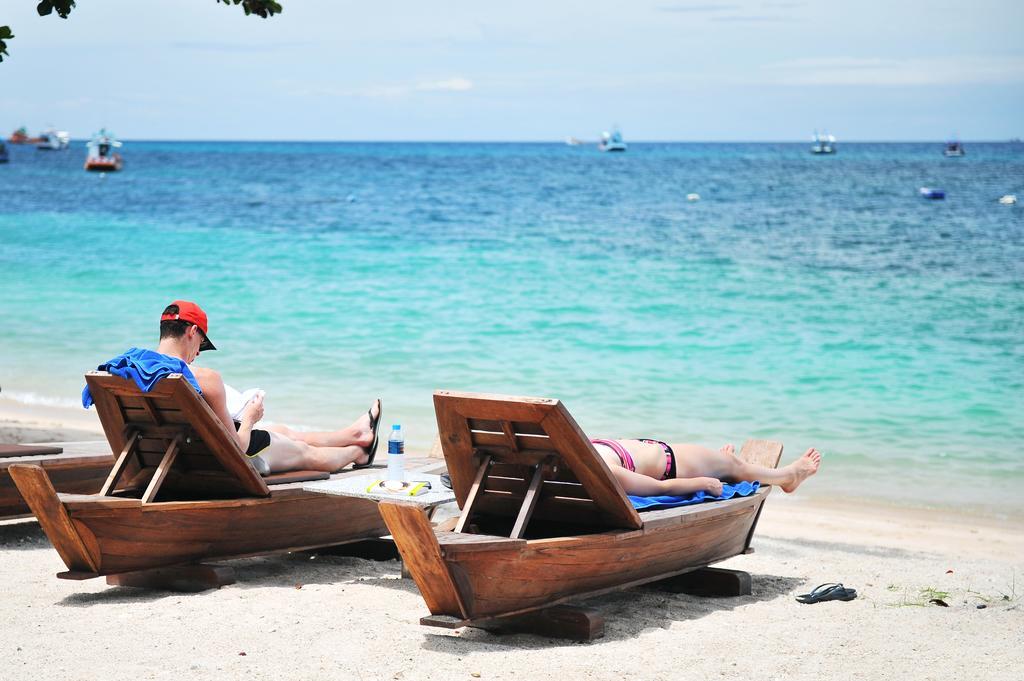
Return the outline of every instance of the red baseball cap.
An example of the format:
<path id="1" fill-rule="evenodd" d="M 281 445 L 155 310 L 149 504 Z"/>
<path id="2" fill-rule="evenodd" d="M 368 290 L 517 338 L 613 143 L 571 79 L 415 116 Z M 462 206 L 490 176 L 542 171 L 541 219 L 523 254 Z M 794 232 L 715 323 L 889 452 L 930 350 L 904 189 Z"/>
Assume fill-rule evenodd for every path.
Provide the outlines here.
<path id="1" fill-rule="evenodd" d="M 208 336 L 208 321 L 206 313 L 194 302 L 182 300 L 175 300 L 167 307 L 177 306 L 179 312 L 175 313 L 162 314 L 161 321 L 176 320 L 181 320 L 194 324 L 199 329 L 203 336 L 203 340 L 200 346 L 200 352 L 216 350 L 216 348 L 210 340 Z"/>

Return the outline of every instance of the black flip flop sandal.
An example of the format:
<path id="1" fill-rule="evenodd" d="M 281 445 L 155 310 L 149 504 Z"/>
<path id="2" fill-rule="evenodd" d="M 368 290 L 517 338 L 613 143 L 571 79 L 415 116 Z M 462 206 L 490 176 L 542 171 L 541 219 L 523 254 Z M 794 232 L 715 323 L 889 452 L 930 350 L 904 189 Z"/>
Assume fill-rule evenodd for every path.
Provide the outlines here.
<path id="1" fill-rule="evenodd" d="M 818 586 L 809 593 L 799 595 L 795 598 L 799 603 L 810 604 L 834 600 L 849 601 L 855 599 L 857 595 L 856 590 L 844 587 L 842 583 L 827 583 Z"/>
<path id="2" fill-rule="evenodd" d="M 379 444 L 379 426 L 382 414 L 382 400 L 378 398 L 376 401 L 378 408 L 378 414 L 375 420 L 372 414 L 372 408 L 367 411 L 370 418 L 370 424 L 373 434 L 373 438 L 370 446 L 368 449 L 368 459 L 366 463 L 362 464 L 353 464 L 353 470 L 367 468 L 372 466 Z"/>

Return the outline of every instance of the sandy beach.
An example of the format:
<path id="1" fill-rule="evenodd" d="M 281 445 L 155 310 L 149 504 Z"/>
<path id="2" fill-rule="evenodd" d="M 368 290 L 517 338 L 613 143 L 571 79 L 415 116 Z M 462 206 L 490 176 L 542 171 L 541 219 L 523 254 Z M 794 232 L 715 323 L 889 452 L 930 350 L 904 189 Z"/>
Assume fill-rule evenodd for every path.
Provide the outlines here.
<path id="1" fill-rule="evenodd" d="M 753 1 L 632 3 L 369 3 L 281 0 L 37 2 L 0 11 L 0 447 L 0 461 L 0 681 L 282 681 L 301 680 L 416 681 L 1024 681 L 1024 151 L 1024 51 L 1019 37 L 1024 1 L 994 0 L 969 13 L 961 3 Z M 833 601 L 801 598 L 818 587 L 842 584 Z M 600 450 L 603 437 L 648 443 Z M 510 631 L 443 628 L 468 622 Z"/>
<path id="2" fill-rule="evenodd" d="M 64 567 L 34 520 L 0 521 L 0 572 L 5 575 L 1 605 L 5 636 L 0 648 L 2 679 L 160 679 L 186 676 L 199 679 L 530 679 L 559 677 L 597 679 L 676 679 L 688 676 L 729 679 L 1019 679 L 1019 649 L 1024 640 L 1021 573 L 1024 566 L 1024 533 L 1020 519 L 975 515 L 955 509 L 914 509 L 803 495 L 786 496 L 776 490 L 769 499 L 754 541 L 755 553 L 719 564 L 753 574 L 753 594 L 736 598 L 704 598 L 666 593 L 649 586 L 585 601 L 605 616 L 605 637 L 590 643 L 572 643 L 525 635 L 497 635 L 470 629 L 452 632 L 418 625 L 427 610 L 412 580 L 402 579 L 399 561 L 376 561 L 311 552 L 232 561 L 238 583 L 196 595 L 108 587 L 102 580 L 62 581 L 53 576 Z M 93 413 L 31 406 L 0 402 L 0 441 L 38 442 L 95 439 L 101 436 Z M 834 580 L 859 590 L 856 601 L 801 605 L 793 596 Z"/>

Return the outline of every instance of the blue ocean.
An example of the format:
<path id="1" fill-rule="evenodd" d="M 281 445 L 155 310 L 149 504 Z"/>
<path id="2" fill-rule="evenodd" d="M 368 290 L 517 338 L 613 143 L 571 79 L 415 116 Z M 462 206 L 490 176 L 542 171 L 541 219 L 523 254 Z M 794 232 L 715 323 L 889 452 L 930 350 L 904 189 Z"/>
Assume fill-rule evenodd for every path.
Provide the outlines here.
<path id="1" fill-rule="evenodd" d="M 1024 509 L 1024 205 L 999 205 L 1002 194 L 1024 195 L 1024 145 L 968 143 L 966 158 L 944 159 L 941 144 L 842 144 L 836 156 L 813 157 L 807 144 L 632 144 L 625 155 L 557 144 L 127 142 L 123 172 L 101 175 L 83 172 L 84 145 L 60 153 L 15 146 L 0 175 L 0 398 L 76 405 L 83 373 L 130 346 L 155 346 L 161 309 L 175 297 L 198 301 L 210 314 L 210 336 L 220 349 L 198 358 L 238 389 L 264 388 L 269 419 L 315 429 L 346 425 L 381 395 L 385 424 L 402 423 L 411 452 L 427 450 L 436 435 L 430 394 L 439 388 L 560 398 L 591 436 L 646 436 L 718 446 L 752 437 L 782 440 L 785 461 L 812 445 L 825 452 L 825 463 L 806 493 L 882 498 L 899 503 Z M 947 199 L 932 202 L 917 195 L 920 186 L 943 188 Z"/>

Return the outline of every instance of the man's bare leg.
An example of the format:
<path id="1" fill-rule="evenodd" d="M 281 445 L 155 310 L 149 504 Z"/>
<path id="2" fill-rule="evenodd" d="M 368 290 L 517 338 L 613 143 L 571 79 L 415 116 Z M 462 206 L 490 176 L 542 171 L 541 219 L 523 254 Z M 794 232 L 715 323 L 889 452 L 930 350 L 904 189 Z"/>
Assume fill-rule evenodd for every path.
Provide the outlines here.
<path id="1" fill-rule="evenodd" d="M 300 431 L 292 429 L 284 425 L 278 425 L 266 426 L 266 430 L 279 433 L 294 441 L 303 442 L 314 447 L 345 447 L 353 445 L 364 448 L 371 446 L 373 435 L 371 427 L 370 413 L 365 412 L 352 424 L 345 428 L 334 431 Z M 376 400 L 371 408 L 372 415 L 376 418 L 381 410 Z"/>
<path id="2" fill-rule="evenodd" d="M 276 431 L 271 431 L 271 445 L 259 454 L 269 466 L 271 473 L 275 473 L 292 470 L 315 470 L 333 473 L 352 463 L 365 463 L 369 455 L 364 447 L 357 445 L 337 447 L 317 447 L 298 440 L 294 440 Z"/>
<path id="3" fill-rule="evenodd" d="M 690 444 L 672 444 L 672 448 L 676 455 L 678 478 L 714 477 L 723 480 L 758 480 L 764 484 L 779 485 L 786 493 L 791 493 L 805 480 L 816 473 L 820 465 L 821 455 L 814 447 L 810 448 L 801 456 L 786 466 L 776 469 L 744 462 L 736 456 L 734 445 L 728 444 L 717 450 Z"/>

